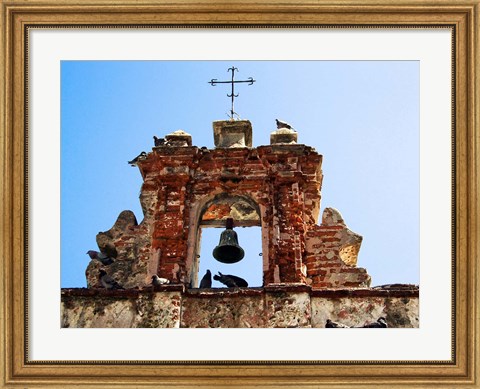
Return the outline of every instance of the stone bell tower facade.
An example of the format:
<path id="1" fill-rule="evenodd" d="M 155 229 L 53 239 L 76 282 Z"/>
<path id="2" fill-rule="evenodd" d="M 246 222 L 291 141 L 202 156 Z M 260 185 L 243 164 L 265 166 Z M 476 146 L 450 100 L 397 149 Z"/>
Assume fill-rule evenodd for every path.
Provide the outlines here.
<path id="1" fill-rule="evenodd" d="M 113 228 L 97 235 L 98 246 L 102 252 L 116 252 L 116 260 L 106 271 L 125 288 L 141 288 L 150 284 L 152 275 L 168 279 L 173 284 L 182 284 L 187 288 L 198 287 L 199 252 L 202 227 L 224 227 L 227 218 L 233 218 L 236 227 L 260 226 L 262 236 L 263 286 L 276 285 L 303 285 L 319 289 L 367 288 L 370 284 L 370 278 L 365 269 L 357 267 L 357 255 L 363 238 L 348 229 L 338 211 L 332 208 L 326 208 L 318 224 L 322 179 L 322 157 L 314 148 L 297 143 L 297 133 L 291 129 L 281 128 L 271 133 L 271 145 L 252 147 L 252 124 L 247 120 L 214 121 L 213 126 L 215 149 L 194 146 L 190 135 L 180 130 L 166 136 L 164 141 L 136 161 L 143 179 L 140 197 L 144 218 L 139 225 L 132 212 L 123 210 Z M 87 268 L 87 280 L 90 287 L 99 287 L 98 272 L 102 265 L 97 261 L 92 261 Z"/>
<path id="2" fill-rule="evenodd" d="M 61 327 L 182 328 L 321 328 L 331 326 L 332 321 L 351 327 L 387 324 L 391 327 L 419 327 L 418 304 L 419 291 L 417 286 L 396 284 L 370 288 L 370 278 L 365 269 L 357 267 L 357 257 L 362 238 L 348 229 L 339 212 L 327 207 L 319 221 L 322 178 L 322 156 L 311 147 L 297 143 L 297 132 L 283 126 L 271 133 L 270 145 L 252 147 L 252 125 L 246 119 L 213 122 L 215 147 L 211 149 L 193 146 L 191 135 L 179 130 L 155 141 L 155 147 L 129 162 L 137 166 L 143 178 L 140 199 L 144 218 L 139 225 L 132 211 L 122 211 L 111 229 L 97 234 L 97 243 L 101 252 L 115 259 L 104 263 L 93 258 L 86 269 L 87 288 L 61 289 Z M 200 243 L 203 227 L 226 227 L 227 219 L 233 219 L 235 227 L 261 226 L 262 243 L 263 281 L 262 287 L 199 288 Z M 151 283 L 154 275 L 165 279 L 155 285 Z"/>

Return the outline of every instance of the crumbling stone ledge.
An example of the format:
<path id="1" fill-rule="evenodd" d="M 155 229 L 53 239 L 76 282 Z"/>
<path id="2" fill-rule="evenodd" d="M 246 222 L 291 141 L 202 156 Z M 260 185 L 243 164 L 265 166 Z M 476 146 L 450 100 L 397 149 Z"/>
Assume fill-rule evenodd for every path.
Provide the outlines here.
<path id="1" fill-rule="evenodd" d="M 418 287 L 412 285 L 404 286 L 357 289 L 317 289 L 301 284 L 275 284 L 257 288 L 229 288 L 185 289 L 183 284 L 172 284 L 156 287 L 146 287 L 142 289 L 112 290 L 85 288 L 61 289 L 62 327 L 87 328 L 309 328 L 324 328 L 327 318 L 351 326 L 358 326 L 375 321 L 382 316 L 386 318 L 390 328 L 419 327 L 418 309 L 419 293 Z"/>

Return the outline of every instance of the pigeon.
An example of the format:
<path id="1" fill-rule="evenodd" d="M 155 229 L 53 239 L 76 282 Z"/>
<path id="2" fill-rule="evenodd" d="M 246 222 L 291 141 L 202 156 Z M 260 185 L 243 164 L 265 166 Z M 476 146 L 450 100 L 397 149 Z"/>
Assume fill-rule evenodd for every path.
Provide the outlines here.
<path id="1" fill-rule="evenodd" d="M 153 136 L 154 140 L 154 143 L 155 147 L 166 145 L 164 144 L 166 143 L 164 138 L 159 138 L 155 136 Z"/>
<path id="2" fill-rule="evenodd" d="M 237 287 L 237 285 L 235 281 L 231 278 L 229 276 L 223 275 L 223 274 L 219 272 L 219 275 L 215 275 L 214 274 L 213 279 L 220 282 L 230 288 L 231 287 Z"/>
<path id="3" fill-rule="evenodd" d="M 85 254 L 88 254 L 92 260 L 95 259 L 102 263 L 102 264 L 106 266 L 112 264 L 114 261 L 114 259 L 101 252 L 99 252 L 94 250 L 90 250 Z"/>
<path id="4" fill-rule="evenodd" d="M 211 272 L 207 269 L 206 273 L 201 280 L 199 288 L 211 288 L 212 284 Z"/>
<path id="5" fill-rule="evenodd" d="M 168 279 L 164 278 L 157 277 L 159 276 L 157 275 L 152 275 L 152 285 L 155 286 L 165 285 L 170 283 L 170 281 Z"/>
<path id="6" fill-rule="evenodd" d="M 127 162 L 132 166 L 132 167 L 136 165 L 138 161 L 146 158 L 147 154 L 145 151 L 142 151 L 139 155 L 130 161 Z"/>
<path id="7" fill-rule="evenodd" d="M 359 328 L 387 328 L 387 325 L 386 320 L 384 317 L 380 317 L 377 321 L 373 323 L 367 324 Z"/>
<path id="8" fill-rule="evenodd" d="M 331 321 L 330 319 L 327 319 L 326 323 L 325 328 L 351 328 L 343 324 Z"/>
<path id="9" fill-rule="evenodd" d="M 296 131 L 291 125 L 286 122 L 276 119 L 276 121 L 277 129 L 281 129 L 283 128 L 290 129 L 294 131 Z"/>
<path id="10" fill-rule="evenodd" d="M 120 285 L 102 269 L 100 269 L 99 275 L 102 286 L 106 289 L 125 289 Z"/>
<path id="11" fill-rule="evenodd" d="M 228 277 L 234 281 L 237 285 L 239 287 L 248 287 L 248 282 L 242 278 L 234 275 L 226 275 L 226 277 Z"/>
<path id="12" fill-rule="evenodd" d="M 248 282 L 243 279 L 237 276 L 231 275 L 224 275 L 220 272 L 217 273 L 220 275 L 214 275 L 213 279 L 222 283 L 228 287 L 248 287 Z"/>

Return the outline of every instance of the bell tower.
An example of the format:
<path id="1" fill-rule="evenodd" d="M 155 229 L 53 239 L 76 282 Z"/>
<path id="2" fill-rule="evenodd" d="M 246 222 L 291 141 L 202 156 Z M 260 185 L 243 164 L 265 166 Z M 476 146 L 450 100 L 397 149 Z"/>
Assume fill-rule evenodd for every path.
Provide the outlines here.
<path id="1" fill-rule="evenodd" d="M 281 126 L 271 133 L 271 144 L 252 148 L 252 124 L 247 120 L 213 121 L 214 149 L 200 148 L 192 144 L 192 137 L 181 129 L 170 134 L 135 162 L 143 178 L 140 197 L 144 218 L 138 226 L 131 211 L 122 212 L 112 229 L 96 235 L 100 250 L 113 246 L 118 254 L 116 262 L 108 267 L 110 274 L 126 288 L 142 287 L 149 284 L 153 275 L 168 279 L 173 284 L 182 284 L 189 288 L 198 286 L 200 226 L 226 227 L 227 220 L 234 219 L 234 226 L 261 226 L 262 236 L 263 285 L 286 284 L 308 285 L 317 288 L 369 287 L 370 278 L 365 269 L 355 267 L 362 237 L 349 230 L 338 212 L 332 208 L 325 209 L 321 224 L 316 224 L 319 216 L 322 177 L 322 156 L 312 147 L 297 143 L 297 131 Z M 96 286 L 99 261 L 92 261 L 86 271 L 89 286 Z"/>

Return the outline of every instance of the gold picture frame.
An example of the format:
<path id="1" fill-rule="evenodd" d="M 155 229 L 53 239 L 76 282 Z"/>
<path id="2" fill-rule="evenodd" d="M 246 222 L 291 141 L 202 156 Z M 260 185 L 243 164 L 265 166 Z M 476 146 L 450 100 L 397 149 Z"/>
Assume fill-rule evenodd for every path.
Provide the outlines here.
<path id="1" fill-rule="evenodd" d="M 398 0 L 394 2 L 375 0 L 335 0 L 329 1 L 307 0 L 244 0 L 240 1 L 176 0 L 155 1 L 151 0 L 103 0 L 78 2 L 74 0 L 0 0 L 2 27 L 2 53 L 0 57 L 3 79 L 0 101 L 2 109 L 1 122 L 1 199 L 2 235 L 0 276 L 1 304 L 0 317 L 2 369 L 0 375 L 2 387 L 104 387 L 127 388 L 190 387 L 201 388 L 224 387 L 254 388 L 277 387 L 315 388 L 322 387 L 382 388 L 394 384 L 398 387 L 478 387 L 480 380 L 478 365 L 480 348 L 478 342 L 480 319 L 478 307 L 480 271 L 476 262 L 479 257 L 478 229 L 479 105 L 479 0 L 461 1 Z M 214 361 L 157 363 L 153 362 L 104 361 L 86 362 L 63 361 L 39 362 L 28 360 L 27 325 L 25 314 L 28 301 L 26 272 L 28 268 L 26 231 L 29 225 L 24 205 L 28 196 L 26 163 L 27 141 L 25 126 L 28 110 L 26 95 L 28 75 L 25 65 L 28 26 L 50 26 L 78 27 L 103 26 L 177 25 L 182 26 L 233 26 L 269 25 L 274 26 L 316 25 L 362 27 L 403 26 L 451 27 L 454 31 L 453 103 L 455 196 L 452 216 L 455 240 L 453 246 L 454 270 L 454 358 L 448 363 L 435 363 L 427 361 L 397 362 L 366 362 L 344 361 L 325 363 L 290 361 L 240 362 Z"/>

